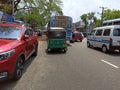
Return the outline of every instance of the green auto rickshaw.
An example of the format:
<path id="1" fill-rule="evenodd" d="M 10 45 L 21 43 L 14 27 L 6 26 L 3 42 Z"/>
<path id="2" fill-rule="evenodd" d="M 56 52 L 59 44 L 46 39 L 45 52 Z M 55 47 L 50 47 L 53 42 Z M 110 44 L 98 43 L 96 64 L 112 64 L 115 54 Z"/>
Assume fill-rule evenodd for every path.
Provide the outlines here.
<path id="1" fill-rule="evenodd" d="M 47 52 L 50 52 L 52 50 L 62 50 L 64 52 L 68 51 L 67 50 L 66 36 L 66 32 L 64 28 L 60 27 L 52 27 L 48 29 L 48 33 L 47 34 L 48 37 L 47 42 Z"/>

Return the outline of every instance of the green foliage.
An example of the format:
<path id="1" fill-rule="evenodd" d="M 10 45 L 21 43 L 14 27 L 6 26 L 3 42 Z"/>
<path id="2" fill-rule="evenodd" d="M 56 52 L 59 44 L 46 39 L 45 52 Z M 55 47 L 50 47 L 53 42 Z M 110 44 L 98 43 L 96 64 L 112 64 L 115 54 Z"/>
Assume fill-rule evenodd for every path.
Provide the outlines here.
<path id="1" fill-rule="evenodd" d="M 81 17 L 81 18 L 85 25 L 86 28 L 88 24 L 87 17 L 88 17 L 87 14 L 83 14 Z"/>
<path id="2" fill-rule="evenodd" d="M 49 20 L 51 11 L 55 10 L 56 11 L 61 15 L 63 14 L 61 6 L 62 6 L 62 1 L 60 0 L 14 0 L 14 8 L 15 15 L 17 19 L 20 19 L 25 21 L 26 22 L 31 24 L 33 28 L 34 27 L 37 27 L 42 28 L 46 25 Z M 13 0 L 1 0 L 0 3 L 0 10 L 9 14 L 12 14 L 12 4 L 13 4 L 12 2 Z"/>
<path id="3" fill-rule="evenodd" d="M 51 11 L 55 10 L 56 11 L 60 14 L 62 15 L 63 13 L 61 7 L 62 3 L 61 0 L 23 0 L 22 5 L 24 6 L 22 7 L 18 6 L 21 7 L 17 10 L 20 10 L 16 12 L 19 13 L 22 11 L 22 13 L 25 13 L 21 15 L 21 18 L 18 13 L 17 15 L 16 13 L 16 17 L 17 17 L 25 21 L 26 22 L 30 23 L 32 26 L 32 27 L 36 27 L 43 28 L 48 22 L 50 18 L 51 12 Z"/>
<path id="4" fill-rule="evenodd" d="M 112 9 L 114 10 L 107 9 L 109 10 L 104 10 L 103 15 L 103 21 L 106 20 L 113 19 L 120 18 L 120 10 L 116 10 Z"/>
<path id="5" fill-rule="evenodd" d="M 89 24 L 94 23 L 97 21 L 97 17 L 96 19 L 95 14 L 94 12 L 89 12 L 91 13 L 83 14 L 81 17 L 82 21 L 85 23 L 85 27 L 87 27 Z"/>
<path id="6" fill-rule="evenodd" d="M 101 26 L 101 22 L 102 24 L 101 19 L 95 17 L 95 15 L 92 11 L 91 13 L 83 14 L 81 17 L 82 21 L 85 23 L 85 27 L 87 27 L 88 23 L 88 20 L 91 20 L 93 17 L 93 20 L 95 24 L 94 28 L 95 27 L 97 27 Z M 103 21 L 106 20 L 114 19 L 119 18 L 120 18 L 120 10 L 116 10 L 112 9 L 114 10 L 108 9 L 106 10 L 104 10 L 103 13 Z"/>
<path id="7" fill-rule="evenodd" d="M 6 4 L 2 3 L 0 3 L 0 7 L 1 11 L 5 12 L 6 13 L 11 14 L 12 12 L 12 5 L 7 3 Z"/>
<path id="8" fill-rule="evenodd" d="M 97 19 L 95 23 L 95 27 L 97 27 L 101 26 L 101 19 Z"/>

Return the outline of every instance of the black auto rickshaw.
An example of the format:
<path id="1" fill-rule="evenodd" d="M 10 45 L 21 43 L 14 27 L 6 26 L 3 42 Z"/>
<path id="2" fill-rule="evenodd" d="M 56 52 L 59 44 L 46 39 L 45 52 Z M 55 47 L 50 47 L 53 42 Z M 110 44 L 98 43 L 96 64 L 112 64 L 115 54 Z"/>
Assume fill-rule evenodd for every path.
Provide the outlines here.
<path id="1" fill-rule="evenodd" d="M 64 52 L 68 51 L 67 50 L 66 36 L 66 32 L 64 28 L 58 27 L 53 27 L 49 28 L 47 35 L 48 36 L 47 43 L 47 52 L 50 52 L 52 50 L 62 50 Z"/>

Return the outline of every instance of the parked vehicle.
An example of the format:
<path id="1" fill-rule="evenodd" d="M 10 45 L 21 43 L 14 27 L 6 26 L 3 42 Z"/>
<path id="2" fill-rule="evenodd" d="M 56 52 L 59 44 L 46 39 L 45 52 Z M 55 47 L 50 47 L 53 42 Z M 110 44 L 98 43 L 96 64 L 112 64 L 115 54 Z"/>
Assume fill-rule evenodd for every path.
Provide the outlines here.
<path id="1" fill-rule="evenodd" d="M 10 78 L 14 78 L 12 79 L 17 80 L 21 78 L 22 77 L 22 73 L 24 66 L 26 60 L 32 55 L 36 56 L 37 55 L 38 47 L 37 35 L 35 33 L 32 29 L 28 27 L 23 25 L 10 23 L 7 23 L 3 22 L 5 23 L 0 23 L 0 81 L 3 80 Z"/>
<path id="2" fill-rule="evenodd" d="M 102 48 L 103 53 L 104 52 L 110 51 L 113 50 L 111 51 L 115 50 L 119 50 L 120 52 L 120 25 L 115 25 L 111 26 L 105 26 L 96 28 L 92 31 L 91 32 L 88 36 L 87 39 L 87 46 L 90 47 L 90 46 Z"/>
<path id="3" fill-rule="evenodd" d="M 73 33 L 73 41 L 78 41 L 82 42 L 82 41 L 84 37 L 84 35 L 80 32 L 76 31 L 74 32 Z"/>
<path id="4" fill-rule="evenodd" d="M 49 28 L 47 36 L 48 36 L 48 41 L 47 39 L 48 44 L 47 48 L 47 52 L 50 52 L 52 50 L 63 50 L 65 53 L 67 50 L 66 37 L 66 30 L 65 32 L 64 28 L 58 27 L 52 27 L 50 28 Z"/>
<path id="5" fill-rule="evenodd" d="M 118 19 L 114 19 L 103 21 L 103 25 L 102 23 L 103 26 L 114 25 L 120 25 L 120 18 L 116 18 Z"/>

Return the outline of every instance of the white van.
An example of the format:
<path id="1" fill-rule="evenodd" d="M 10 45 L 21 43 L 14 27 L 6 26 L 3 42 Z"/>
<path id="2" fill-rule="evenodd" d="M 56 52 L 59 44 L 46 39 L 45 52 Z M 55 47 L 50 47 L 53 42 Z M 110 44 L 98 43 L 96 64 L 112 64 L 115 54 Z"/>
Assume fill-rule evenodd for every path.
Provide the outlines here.
<path id="1" fill-rule="evenodd" d="M 111 25 L 113 26 L 108 26 L 98 27 L 91 31 L 87 38 L 87 47 L 94 46 L 92 47 L 97 47 L 101 48 L 103 52 L 107 52 L 109 49 L 109 51 L 114 50 L 119 50 L 120 52 L 120 25 Z"/>

